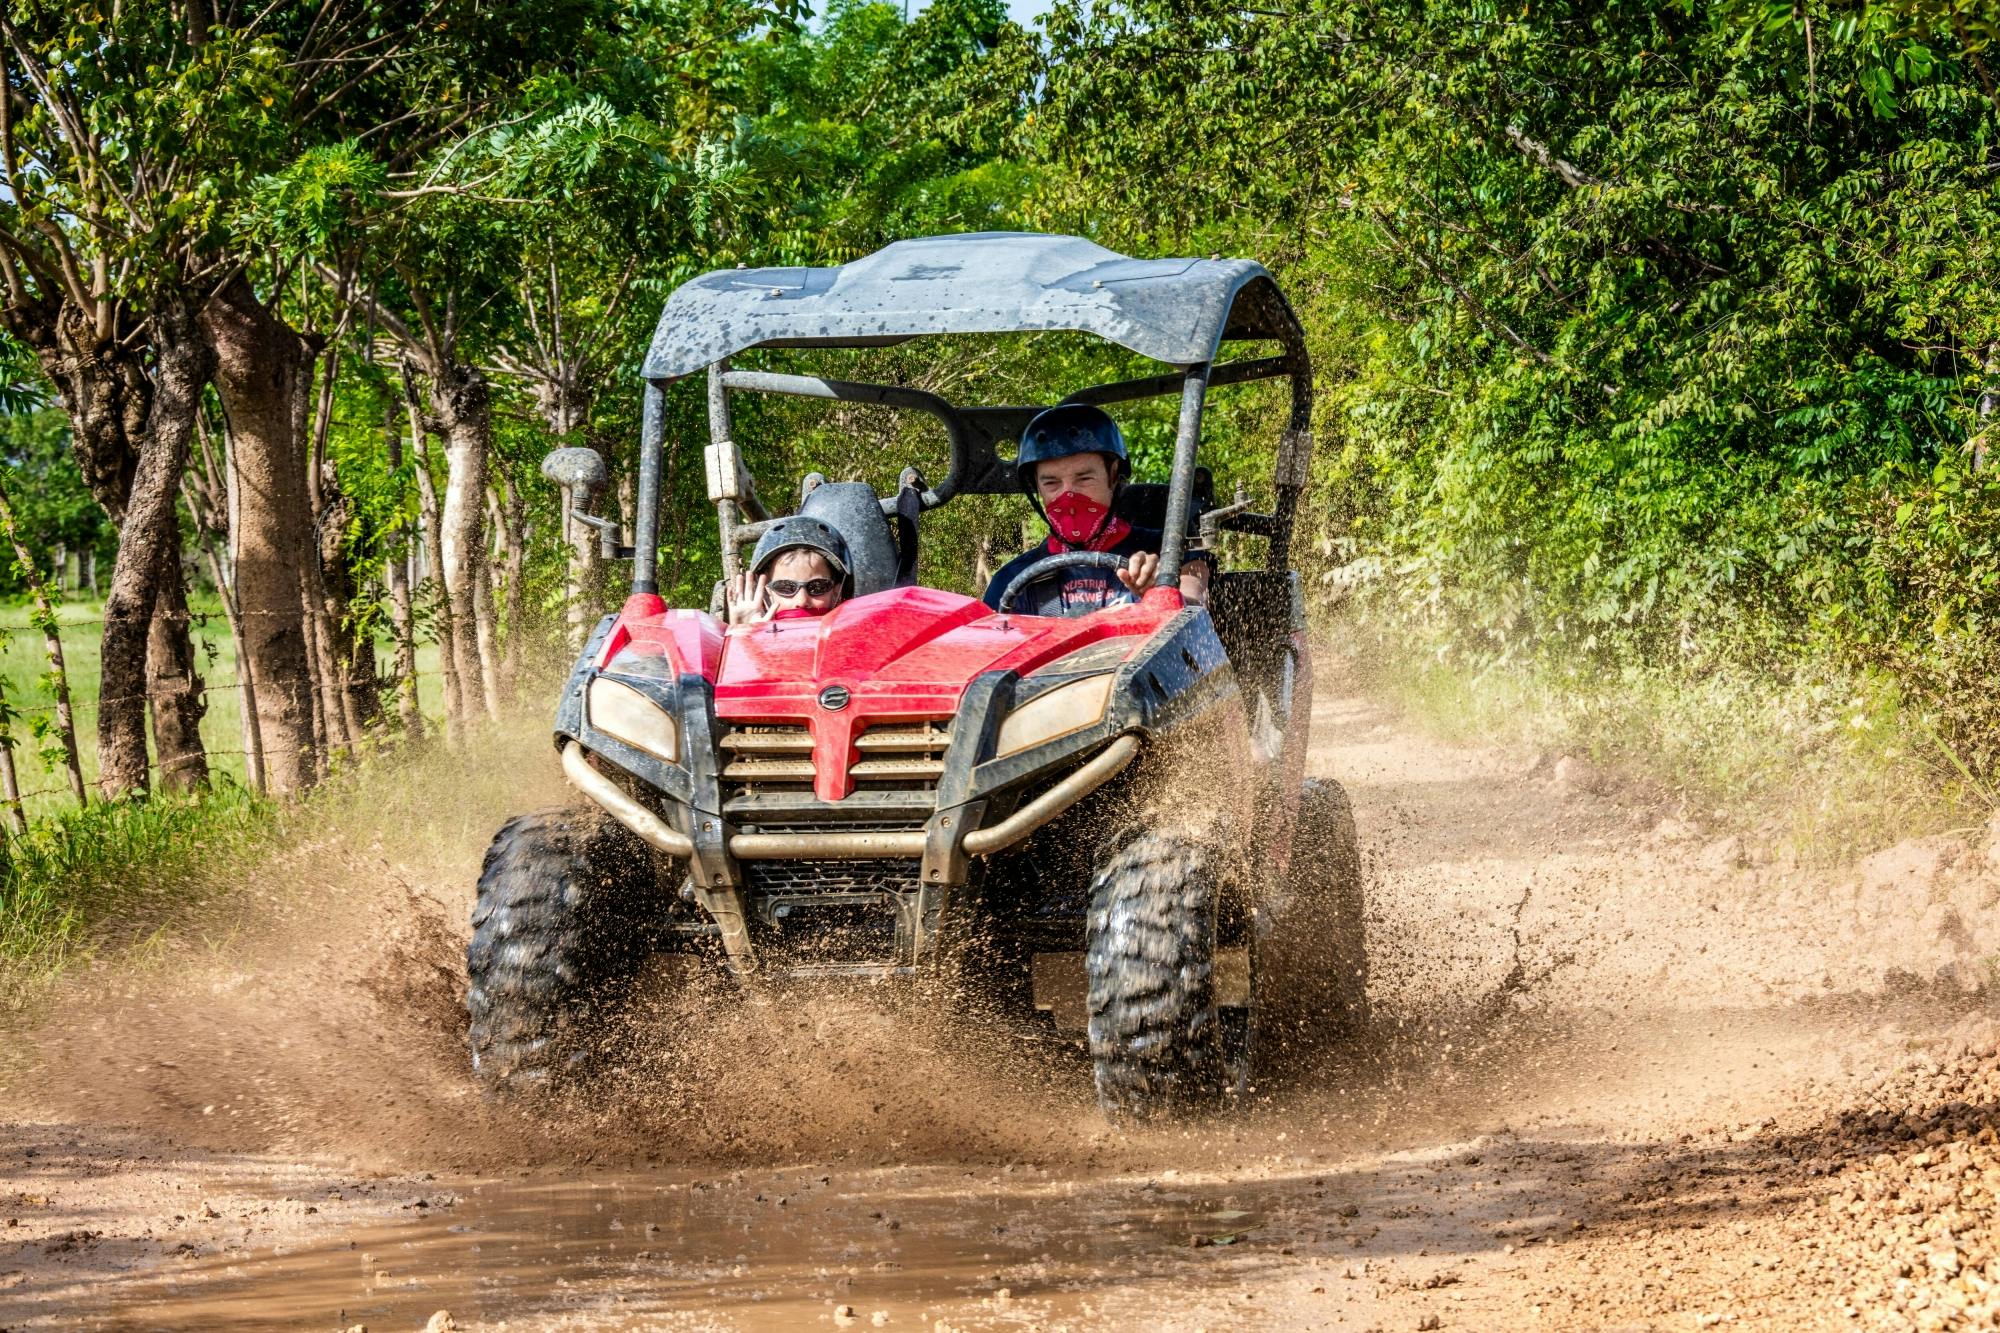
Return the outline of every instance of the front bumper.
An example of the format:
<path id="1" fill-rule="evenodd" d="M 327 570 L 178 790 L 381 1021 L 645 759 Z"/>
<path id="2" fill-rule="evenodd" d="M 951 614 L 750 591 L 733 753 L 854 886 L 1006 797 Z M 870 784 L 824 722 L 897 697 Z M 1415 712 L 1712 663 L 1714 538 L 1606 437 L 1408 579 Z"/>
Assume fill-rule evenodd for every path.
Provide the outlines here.
<path id="1" fill-rule="evenodd" d="M 1113 740 L 1102 752 L 999 822 L 963 833 L 960 842 L 966 855 L 987 855 L 1019 842 L 1116 776 L 1135 758 L 1141 745 L 1137 735 L 1123 735 Z M 926 831 L 831 830 L 778 833 L 732 833 L 725 842 L 729 854 L 738 859 L 868 860 L 924 856 L 929 838 Z M 581 744 L 565 743 L 562 754 L 563 769 L 573 785 L 658 851 L 681 860 L 693 857 L 695 841 L 623 791 L 614 780 L 594 768 Z M 942 822 L 949 830 L 951 818 L 947 813 Z"/>

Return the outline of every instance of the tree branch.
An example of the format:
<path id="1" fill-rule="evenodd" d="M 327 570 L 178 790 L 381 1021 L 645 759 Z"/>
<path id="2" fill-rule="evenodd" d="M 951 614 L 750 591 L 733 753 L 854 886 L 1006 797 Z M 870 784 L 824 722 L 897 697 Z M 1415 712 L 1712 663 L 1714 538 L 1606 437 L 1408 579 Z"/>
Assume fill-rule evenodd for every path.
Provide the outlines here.
<path id="1" fill-rule="evenodd" d="M 1552 367 L 1559 365 L 1553 357 L 1530 343 L 1503 321 L 1493 316 L 1477 298 L 1450 278 L 1418 248 L 1400 237 L 1386 215 L 1378 209 L 1370 208 L 1369 212 L 1390 239 L 1394 246 L 1412 259 L 1434 280 L 1446 287 L 1460 300 L 1479 322 L 1543 364 Z"/>
<path id="2" fill-rule="evenodd" d="M 346 301 L 366 311 L 371 319 L 389 332 L 406 353 L 420 358 L 426 373 L 433 373 L 435 362 L 429 345 L 413 331 L 407 323 L 384 306 L 373 292 L 357 283 L 347 285 Z M 313 261 L 313 270 L 337 292 L 341 290 L 344 279 L 341 274 L 322 261 Z"/>
<path id="3" fill-rule="evenodd" d="M 1522 154 L 1546 170 L 1554 172 L 1564 183 L 1572 188 L 1601 187 L 1609 185 L 1609 181 L 1586 172 L 1552 152 L 1547 145 L 1533 138 L 1516 126 L 1509 124 L 1505 130 L 1506 136 Z"/>

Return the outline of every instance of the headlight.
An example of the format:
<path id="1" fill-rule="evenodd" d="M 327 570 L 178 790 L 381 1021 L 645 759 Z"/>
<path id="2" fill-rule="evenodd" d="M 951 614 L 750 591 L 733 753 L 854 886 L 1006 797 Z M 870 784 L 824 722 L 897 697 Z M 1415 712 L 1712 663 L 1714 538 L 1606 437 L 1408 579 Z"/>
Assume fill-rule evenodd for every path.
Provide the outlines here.
<path id="1" fill-rule="evenodd" d="M 1012 711 L 1002 722 L 997 736 L 996 757 L 1005 757 L 1048 742 L 1095 724 L 1103 717 L 1113 689 L 1114 675 L 1108 672 L 1049 690 Z"/>
<path id="2" fill-rule="evenodd" d="M 589 725 L 606 735 L 670 763 L 678 762 L 678 736 L 675 721 L 664 709 L 639 691 L 613 680 L 599 677 L 590 684 L 587 699 Z"/>

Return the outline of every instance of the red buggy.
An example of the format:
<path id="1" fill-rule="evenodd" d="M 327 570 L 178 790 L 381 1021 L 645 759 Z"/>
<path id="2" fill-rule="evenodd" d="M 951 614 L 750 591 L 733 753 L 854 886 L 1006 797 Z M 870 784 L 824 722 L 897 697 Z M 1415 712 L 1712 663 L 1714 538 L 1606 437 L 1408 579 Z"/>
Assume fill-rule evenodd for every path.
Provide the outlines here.
<path id="1" fill-rule="evenodd" d="M 719 271 L 687 283 L 668 300 L 644 364 L 647 396 L 632 547 L 603 519 L 608 548 L 633 562 L 630 597 L 593 632 L 558 701 L 554 734 L 565 772 L 590 806 L 518 817 L 499 831 L 481 877 L 468 960 L 473 1064 L 491 1089 L 524 1090 L 588 1065 L 601 1015 L 654 950 L 693 951 L 751 987 L 799 977 L 912 977 L 970 1013 L 1029 1024 L 1083 1021 L 1101 1105 L 1129 1117 L 1202 1110 L 1358 1027 L 1367 1013 L 1360 878 L 1350 813 L 1336 784 L 1305 779 L 1312 669 L 1291 540 L 1310 455 L 1311 376 L 1301 328 L 1270 273 L 1248 260 L 1129 259 L 1075 237 L 978 233 L 905 241 L 841 267 Z M 1159 584 L 1136 601 L 1068 619 L 1024 615 L 965 596 L 910 585 L 921 515 L 962 495 L 1017 491 L 1007 450 L 1042 404 L 962 406 L 914 389 L 731 367 L 751 348 L 873 347 L 922 337 L 1060 329 L 1102 336 L 1164 366 L 1151 377 L 1072 388 L 1061 401 L 1105 405 L 1170 394 L 1180 405 L 1170 476 L 1123 487 L 1119 513 L 1163 533 Z M 728 575 L 770 523 L 731 434 L 732 395 L 778 393 L 928 413 L 950 436 L 950 471 L 933 487 L 906 469 L 900 495 L 809 476 L 798 509 L 838 528 L 853 555 L 854 595 L 826 615 L 729 628 L 709 611 L 667 607 L 656 587 L 666 386 L 706 373 L 711 441 L 703 452 Z M 1199 451 L 1208 393 L 1263 378 L 1288 382 L 1292 399 L 1265 507 L 1217 502 Z M 1191 542 L 1209 545 L 1225 530 L 1261 539 L 1262 566 L 1216 573 L 1208 607 L 1184 606 L 1175 578 Z M 594 457 L 552 457 L 549 472 L 587 493 Z M 1231 343 L 1275 343 L 1276 355 L 1226 359 Z M 1050 569 L 1116 558 L 1074 551 L 1041 562 Z"/>

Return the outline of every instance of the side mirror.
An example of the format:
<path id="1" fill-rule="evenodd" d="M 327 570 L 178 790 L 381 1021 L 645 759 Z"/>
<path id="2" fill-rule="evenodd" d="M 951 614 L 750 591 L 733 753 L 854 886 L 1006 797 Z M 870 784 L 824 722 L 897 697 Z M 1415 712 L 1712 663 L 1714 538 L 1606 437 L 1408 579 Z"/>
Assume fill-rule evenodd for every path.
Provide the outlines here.
<path id="1" fill-rule="evenodd" d="M 620 544 L 620 529 L 617 521 L 595 516 L 589 512 L 608 484 L 608 473 L 602 457 L 593 449 L 581 447 L 564 447 L 552 451 L 543 459 L 540 469 L 542 475 L 562 488 L 565 495 L 565 506 L 570 517 L 598 531 L 603 559 L 625 558 L 630 554 Z"/>
<path id="2" fill-rule="evenodd" d="M 607 485 L 608 473 L 602 457 L 593 449 L 581 447 L 566 447 L 553 450 L 542 461 L 540 469 L 543 476 L 571 493 L 573 500 L 586 507 Z"/>

